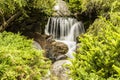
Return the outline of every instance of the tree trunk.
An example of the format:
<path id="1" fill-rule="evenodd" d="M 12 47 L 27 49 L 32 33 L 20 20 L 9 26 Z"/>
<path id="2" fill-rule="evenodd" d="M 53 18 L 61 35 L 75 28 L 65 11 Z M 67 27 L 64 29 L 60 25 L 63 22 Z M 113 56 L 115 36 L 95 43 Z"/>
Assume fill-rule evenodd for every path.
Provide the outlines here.
<path id="1" fill-rule="evenodd" d="M 4 21 L 0 27 L 0 32 L 2 32 L 7 28 L 9 24 L 17 18 L 22 14 L 20 10 L 19 12 L 18 12 L 12 16 L 6 21 Z"/>

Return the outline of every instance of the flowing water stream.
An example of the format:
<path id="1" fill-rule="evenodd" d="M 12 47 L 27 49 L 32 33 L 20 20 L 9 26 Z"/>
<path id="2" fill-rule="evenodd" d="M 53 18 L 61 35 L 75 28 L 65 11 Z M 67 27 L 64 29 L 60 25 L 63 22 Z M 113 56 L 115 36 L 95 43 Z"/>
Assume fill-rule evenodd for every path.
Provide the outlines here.
<path id="1" fill-rule="evenodd" d="M 45 33 L 48 35 L 53 35 L 53 38 L 57 41 L 63 42 L 63 43 L 67 44 L 67 45 L 69 49 L 68 53 L 66 55 L 71 58 L 73 58 L 72 52 L 73 53 L 75 51 L 76 47 L 76 38 L 81 34 L 85 32 L 84 28 L 84 24 L 83 26 L 82 22 L 77 21 L 75 18 L 63 17 L 53 17 L 49 18 L 49 19 L 45 29 Z"/>

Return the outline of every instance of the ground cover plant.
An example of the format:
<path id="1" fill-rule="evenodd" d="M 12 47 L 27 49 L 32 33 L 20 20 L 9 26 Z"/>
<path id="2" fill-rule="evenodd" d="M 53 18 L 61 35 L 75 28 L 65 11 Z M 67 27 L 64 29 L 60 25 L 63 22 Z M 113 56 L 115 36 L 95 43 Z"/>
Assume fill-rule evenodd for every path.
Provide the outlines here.
<path id="1" fill-rule="evenodd" d="M 39 80 L 43 77 L 45 76 L 49 69 L 50 63 L 51 62 L 43 57 L 43 52 L 41 51 L 39 51 L 33 48 L 33 41 L 31 40 L 27 40 L 27 38 L 22 36 L 20 36 L 19 32 L 18 34 L 14 34 L 10 32 L 2 32 L 4 33 L 0 33 L 0 79 L 3 80 Z"/>

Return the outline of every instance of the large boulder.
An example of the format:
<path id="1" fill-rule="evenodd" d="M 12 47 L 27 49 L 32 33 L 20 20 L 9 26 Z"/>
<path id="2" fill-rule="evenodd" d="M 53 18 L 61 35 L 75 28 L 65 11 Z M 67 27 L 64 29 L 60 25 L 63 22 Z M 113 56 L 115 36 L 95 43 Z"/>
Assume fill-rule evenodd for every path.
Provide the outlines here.
<path id="1" fill-rule="evenodd" d="M 66 66 L 64 66 L 72 63 L 68 60 L 58 60 L 60 61 L 56 61 L 53 65 L 52 63 L 51 70 L 51 74 L 52 78 L 54 78 L 57 80 L 70 80 L 72 79 L 68 76 L 70 72 L 70 69 Z M 53 80 L 55 79 L 51 79 Z"/>

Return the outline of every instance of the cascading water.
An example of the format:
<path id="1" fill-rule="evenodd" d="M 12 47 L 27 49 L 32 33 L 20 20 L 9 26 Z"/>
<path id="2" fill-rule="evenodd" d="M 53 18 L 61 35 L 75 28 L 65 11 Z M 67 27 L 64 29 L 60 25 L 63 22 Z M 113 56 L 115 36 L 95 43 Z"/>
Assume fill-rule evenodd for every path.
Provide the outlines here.
<path id="1" fill-rule="evenodd" d="M 73 18 L 61 17 L 53 17 L 49 18 L 49 19 L 45 29 L 45 33 L 49 35 L 53 35 L 53 38 L 57 41 L 63 42 L 64 43 L 68 45 L 69 50 L 67 54 L 66 55 L 71 58 L 73 58 L 72 52 L 73 53 L 75 51 L 76 47 L 76 38 L 81 34 L 85 32 L 84 27 L 82 23 L 83 22 L 78 22 L 77 20 Z"/>

